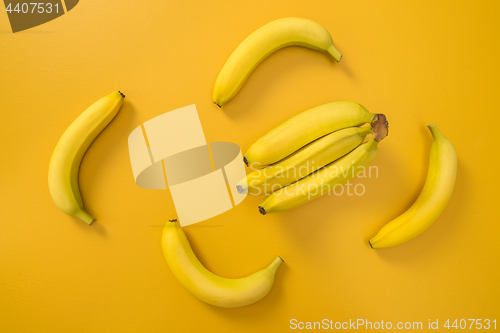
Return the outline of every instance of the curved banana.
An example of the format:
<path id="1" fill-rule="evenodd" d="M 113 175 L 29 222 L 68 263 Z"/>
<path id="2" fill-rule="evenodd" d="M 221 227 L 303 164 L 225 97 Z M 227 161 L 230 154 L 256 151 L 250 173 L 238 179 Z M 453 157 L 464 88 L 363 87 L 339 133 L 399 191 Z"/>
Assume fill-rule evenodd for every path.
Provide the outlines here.
<path id="1" fill-rule="evenodd" d="M 213 101 L 220 107 L 232 98 L 240 89 L 253 70 L 267 57 L 274 52 L 282 48 L 289 46 L 301 46 L 328 53 L 338 62 L 342 56 L 333 44 L 332 38 L 326 29 L 319 24 L 311 20 L 302 18 L 283 18 L 269 23 L 261 27 L 244 40 L 235 50 L 226 62 L 216 80 L 213 95 Z"/>
<path id="2" fill-rule="evenodd" d="M 373 160 L 378 150 L 377 144 L 388 134 L 388 126 L 386 118 L 383 114 L 378 114 L 376 119 L 372 124 L 373 131 L 374 135 L 367 143 L 363 143 L 351 152 L 336 161 L 329 164 L 325 167 L 271 194 L 262 201 L 259 206 L 259 212 L 263 214 L 279 212 L 291 209 L 313 200 L 334 190 L 336 186 L 342 184 L 355 177 L 358 172 L 363 171 Z"/>
<path id="3" fill-rule="evenodd" d="M 237 189 L 239 193 L 246 193 L 252 195 L 256 195 L 269 194 L 295 181 L 308 175 L 329 163 L 338 159 L 353 150 L 363 142 L 368 134 L 372 132 L 371 126 L 366 127 L 351 127 L 334 132 L 312 142 L 286 158 L 277 163 L 263 169 L 255 170 L 249 174 L 236 185 Z"/>
<path id="4" fill-rule="evenodd" d="M 117 91 L 107 96 L 102 98 L 93 104 L 88 108 L 68 127 L 59 140 L 52 155 L 49 167 L 48 180 L 50 193 L 55 203 L 59 209 L 68 214 L 79 218 L 91 226 L 95 220 L 84 208 L 79 188 L 78 179 L 79 169 L 82 158 L 90 145 L 97 136 L 117 114 L 123 102 L 124 96 L 121 92 Z"/>
<path id="5" fill-rule="evenodd" d="M 177 220 L 170 220 L 165 226 L 163 230 L 162 241 L 163 252 L 166 260 L 170 268 L 177 279 L 188 291 L 199 299 L 214 306 L 225 307 L 239 307 L 251 304 L 261 299 L 266 296 L 273 286 L 275 273 L 283 261 L 281 257 L 277 257 L 268 267 L 249 276 L 243 278 L 233 279 L 223 278 L 214 274 L 206 269 L 200 262 L 194 254 L 186 237 Z"/>
<path id="6" fill-rule="evenodd" d="M 346 101 L 339 101 L 318 106 L 298 114 L 273 129 L 253 143 L 249 148 L 244 157 L 244 161 L 247 165 L 254 168 L 269 165 L 281 160 L 311 142 L 325 135 L 341 129 L 362 125 L 371 122 L 375 114 L 369 112 L 361 105 L 357 103 Z"/>
<path id="7" fill-rule="evenodd" d="M 433 137 L 433 141 L 431 149 L 428 173 L 426 181 L 421 193 L 413 205 L 404 213 L 384 226 L 369 242 L 372 248 L 384 248 L 396 246 L 405 242 L 415 237 L 424 231 L 439 217 L 446 206 L 452 194 L 456 178 L 457 166 L 457 156 L 456 151 L 451 141 L 444 136 L 438 129 L 436 125 L 434 124 L 428 126 Z"/>

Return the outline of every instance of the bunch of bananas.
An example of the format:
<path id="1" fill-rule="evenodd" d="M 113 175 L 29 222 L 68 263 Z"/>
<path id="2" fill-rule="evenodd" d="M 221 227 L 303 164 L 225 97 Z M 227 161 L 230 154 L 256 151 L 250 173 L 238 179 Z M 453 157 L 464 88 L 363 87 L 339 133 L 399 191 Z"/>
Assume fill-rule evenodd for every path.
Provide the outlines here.
<path id="1" fill-rule="evenodd" d="M 303 112 L 291 118 L 269 132 L 252 144 L 245 155 L 244 160 L 246 164 L 254 168 L 265 167 L 252 172 L 239 182 L 237 186 L 238 192 L 254 195 L 264 194 L 268 195 L 259 206 L 259 210 L 263 215 L 287 210 L 299 206 L 333 190 L 335 186 L 345 183 L 361 170 L 367 167 L 376 156 L 378 143 L 388 135 L 388 125 L 385 115 L 371 113 L 364 107 L 358 103 L 343 101 L 322 105 Z M 366 137 L 371 134 L 371 138 L 365 143 Z"/>

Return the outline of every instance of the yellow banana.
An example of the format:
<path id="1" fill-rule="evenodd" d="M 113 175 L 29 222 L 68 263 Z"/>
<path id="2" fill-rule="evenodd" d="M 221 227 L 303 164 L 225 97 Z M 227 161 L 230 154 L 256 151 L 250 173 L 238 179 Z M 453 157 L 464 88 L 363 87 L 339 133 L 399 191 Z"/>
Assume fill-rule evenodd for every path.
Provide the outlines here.
<path id="1" fill-rule="evenodd" d="M 124 96 L 121 92 L 117 91 L 107 96 L 102 98 L 93 104 L 82 113 L 66 130 L 61 137 L 56 146 L 52 155 L 49 167 L 48 180 L 50 193 L 55 203 L 59 209 L 68 214 L 80 218 L 90 226 L 95 220 L 84 208 L 79 188 L 78 179 L 79 169 L 82 158 L 90 145 L 97 136 L 117 114 L 123 102 Z"/>
<path id="2" fill-rule="evenodd" d="M 279 212 L 291 209 L 313 200 L 334 190 L 336 186 L 344 183 L 353 178 L 360 172 L 366 172 L 365 168 L 372 162 L 378 150 L 377 144 L 388 134 L 388 125 L 384 115 L 379 114 L 376 119 L 372 124 L 374 136 L 367 143 L 363 143 L 351 152 L 339 159 L 316 171 L 308 176 L 297 181 L 271 194 L 263 200 L 259 206 L 260 213 L 263 214 Z"/>
<path id="3" fill-rule="evenodd" d="M 240 89 L 253 70 L 267 57 L 274 52 L 282 48 L 289 46 L 301 46 L 328 53 L 338 62 L 342 56 L 333 44 L 332 38 L 326 29 L 319 24 L 311 20 L 302 18 L 283 18 L 269 23 L 261 27 L 244 40 L 236 49 L 228 59 L 218 76 L 216 80 L 213 95 L 213 101 L 220 107 L 232 98 Z"/>
<path id="4" fill-rule="evenodd" d="M 188 291 L 199 299 L 214 306 L 225 307 L 239 307 L 248 305 L 256 302 L 266 296 L 273 286 L 275 273 L 283 261 L 281 257 L 277 257 L 268 267 L 249 276 L 236 279 L 223 278 L 214 274 L 206 269 L 197 258 L 177 220 L 170 220 L 165 226 L 163 230 L 162 241 L 163 252 L 166 260 L 170 268 L 177 279 Z"/>
<path id="5" fill-rule="evenodd" d="M 297 180 L 306 176 L 329 163 L 343 156 L 359 146 L 372 131 L 371 126 L 366 127 L 351 127 L 334 132 L 312 142 L 286 158 L 263 169 L 255 170 L 249 174 L 237 184 L 237 189 L 239 193 L 247 193 L 251 195 L 256 195 L 269 194 Z"/>
<path id="6" fill-rule="evenodd" d="M 421 193 L 413 205 L 404 213 L 384 226 L 369 242 L 371 247 L 376 249 L 381 248 L 393 247 L 406 242 L 415 237 L 424 231 L 439 217 L 446 206 L 452 194 L 455 182 L 457 169 L 457 157 L 455 149 L 451 141 L 444 136 L 438 129 L 436 125 L 433 124 L 428 126 L 433 137 L 433 142 L 431 148 L 429 166 L 427 178 Z"/>
<path id="7" fill-rule="evenodd" d="M 339 101 L 318 106 L 298 114 L 273 129 L 253 143 L 249 148 L 244 157 L 244 162 L 249 166 L 255 168 L 272 164 L 288 156 L 302 147 L 315 140 L 325 135 L 341 129 L 362 125 L 371 122 L 375 114 L 370 113 L 361 105 L 357 103 L 346 101 Z"/>

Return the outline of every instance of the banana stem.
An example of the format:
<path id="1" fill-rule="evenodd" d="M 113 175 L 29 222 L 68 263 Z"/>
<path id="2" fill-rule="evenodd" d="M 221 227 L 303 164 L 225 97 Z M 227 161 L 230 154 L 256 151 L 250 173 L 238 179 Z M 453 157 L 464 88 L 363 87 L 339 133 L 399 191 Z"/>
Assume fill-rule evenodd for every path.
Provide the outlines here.
<path id="1" fill-rule="evenodd" d="M 374 135 L 366 144 L 367 144 L 367 148 L 365 149 L 370 150 L 371 150 L 375 148 L 378 144 L 379 142 L 375 139 Z"/>
<path id="2" fill-rule="evenodd" d="M 88 213 L 84 210 L 82 210 L 75 213 L 74 216 L 81 219 L 82 220 L 90 226 L 97 220 L 94 218 Z"/>
<path id="3" fill-rule="evenodd" d="M 268 266 L 268 269 L 272 271 L 272 272 L 276 272 L 277 270 L 281 265 L 285 261 L 279 256 L 277 256 L 273 262 Z"/>
<path id="4" fill-rule="evenodd" d="M 373 129 L 371 125 L 364 127 L 361 128 L 364 129 L 361 134 L 362 135 L 366 135 L 371 134 L 373 133 Z"/>
<path id="5" fill-rule="evenodd" d="M 376 114 L 376 115 L 372 121 L 371 126 L 373 130 L 373 137 L 377 143 L 378 142 L 379 142 L 385 138 L 388 134 L 388 129 L 389 125 L 385 115 L 383 114 Z"/>
<path id="6" fill-rule="evenodd" d="M 342 57 L 342 54 L 337 50 L 333 44 L 327 49 L 327 53 L 331 55 L 338 63 Z"/>
<path id="7" fill-rule="evenodd" d="M 438 128 L 437 128 L 436 124 L 431 124 L 427 126 L 429 129 L 431 133 L 434 140 L 435 140 L 442 135 Z"/>

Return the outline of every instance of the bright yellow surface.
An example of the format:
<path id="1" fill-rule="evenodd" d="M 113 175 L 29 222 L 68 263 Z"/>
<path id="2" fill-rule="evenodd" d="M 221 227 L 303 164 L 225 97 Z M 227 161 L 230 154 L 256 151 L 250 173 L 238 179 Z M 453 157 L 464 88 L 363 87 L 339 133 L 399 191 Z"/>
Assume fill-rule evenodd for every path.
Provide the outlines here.
<path id="1" fill-rule="evenodd" d="M 211 1 L 110 1 L 82 0 L 69 14 L 25 32 L 12 34 L 5 13 L 0 13 L 0 99 L 1 179 L 0 204 L 0 332 L 202 332 L 275 332 L 288 331 L 290 318 L 300 321 L 366 319 L 373 321 L 419 321 L 455 319 L 486 318 L 500 320 L 499 219 L 497 116 L 500 72 L 500 2 L 496 1 Z M 328 196 L 283 214 L 261 216 L 256 209 L 262 197 L 251 197 L 227 213 L 184 229 L 201 261 L 213 272 L 230 278 L 247 275 L 268 265 L 277 254 L 285 260 L 270 294 L 260 302 L 244 308 L 222 309 L 204 304 L 189 294 L 174 278 L 163 257 L 160 245 L 162 225 L 176 214 L 169 192 L 140 189 L 133 181 L 127 146 L 127 135 L 140 124 L 163 112 L 196 103 L 207 140 L 236 142 L 245 151 L 254 140 L 289 117 L 311 107 L 335 100 L 353 100 L 366 106 L 370 111 L 388 115 L 391 135 L 382 142 L 374 163 L 379 169 L 379 179 L 364 180 L 365 196 Z M 238 95 L 220 111 L 211 101 L 213 84 L 227 57 L 246 36 L 270 20 L 290 16 L 312 18 L 326 27 L 344 56 L 338 65 L 325 54 L 299 47 L 284 49 L 260 64 Z M 47 173 L 51 153 L 62 132 L 89 104 L 119 88 L 128 96 L 118 116 L 93 144 L 83 160 L 80 182 L 86 207 L 98 220 L 92 227 L 59 211 L 48 194 Z M 422 235 L 394 249 L 370 250 L 367 241 L 387 222 L 405 210 L 418 195 L 425 179 L 431 138 L 425 125 L 434 122 L 455 145 L 458 155 L 458 175 L 453 197 L 440 219 Z"/>

